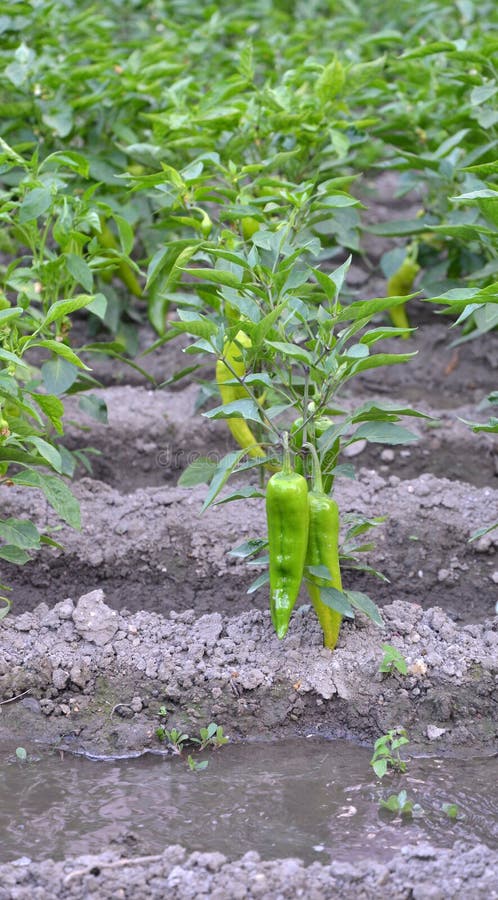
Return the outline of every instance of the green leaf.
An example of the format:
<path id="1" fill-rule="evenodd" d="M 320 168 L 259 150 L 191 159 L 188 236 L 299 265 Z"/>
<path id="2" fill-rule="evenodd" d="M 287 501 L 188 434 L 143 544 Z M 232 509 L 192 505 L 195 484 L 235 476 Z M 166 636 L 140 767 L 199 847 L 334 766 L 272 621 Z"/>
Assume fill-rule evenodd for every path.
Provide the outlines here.
<path id="1" fill-rule="evenodd" d="M 377 341 L 393 337 L 400 336 L 414 332 L 417 328 L 390 327 L 386 326 L 370 330 L 364 334 L 359 339 L 360 343 L 363 343 L 369 346 L 377 342 Z"/>
<path id="2" fill-rule="evenodd" d="M 59 434 L 63 433 L 62 417 L 64 413 L 64 407 L 62 401 L 57 397 L 53 395 L 37 394 L 33 392 L 32 396 L 35 401 Z"/>
<path id="3" fill-rule="evenodd" d="M 498 528 L 498 521 L 497 521 L 476 531 L 469 539 L 469 542 L 476 540 L 480 538 L 494 530 Z"/>
<path id="4" fill-rule="evenodd" d="M 21 307 L 16 306 L 6 309 L 0 310 L 0 327 L 2 327 L 9 322 L 22 316 L 25 310 Z"/>
<path id="5" fill-rule="evenodd" d="M 177 482 L 178 486 L 187 488 L 202 484 L 209 484 L 217 468 L 217 463 L 208 457 L 200 457 L 192 462 L 182 473 Z"/>
<path id="6" fill-rule="evenodd" d="M 354 611 L 347 597 L 346 592 L 340 591 L 335 588 L 327 586 L 319 586 L 321 602 L 330 608 L 338 612 L 342 615 L 349 618 L 354 618 Z"/>
<path id="7" fill-rule="evenodd" d="M 417 351 L 403 354 L 390 354 L 386 353 L 373 355 L 352 364 L 349 373 L 349 377 L 360 372 L 389 365 L 395 365 L 399 363 L 406 362 L 416 355 Z"/>
<path id="8" fill-rule="evenodd" d="M 376 298 L 364 301 L 356 301 L 343 308 L 339 314 L 335 317 L 335 322 L 355 322 L 363 319 L 370 321 L 375 314 L 381 312 L 386 311 L 402 304 L 417 294 L 410 294 L 405 296 Z"/>
<path id="9" fill-rule="evenodd" d="M 42 377 L 44 386 L 48 393 L 57 395 L 65 393 L 74 383 L 78 375 L 78 369 L 74 364 L 69 362 L 63 358 L 59 357 L 47 361 L 42 364 L 41 369 Z"/>
<path id="10" fill-rule="evenodd" d="M 215 284 L 218 284 L 230 287 L 236 287 L 240 285 L 241 278 L 232 272 L 219 269 L 197 268 L 185 268 L 181 269 L 184 273 Z"/>
<path id="11" fill-rule="evenodd" d="M 82 308 L 87 307 L 99 300 L 104 295 L 80 295 L 71 299 L 63 299 L 55 302 L 50 308 L 39 330 L 44 329 L 49 325 Z"/>
<path id="12" fill-rule="evenodd" d="M 367 595 L 359 591 L 345 590 L 344 593 L 352 605 L 361 611 L 376 624 L 381 627 L 384 627 L 384 623 L 377 606 Z"/>
<path id="13" fill-rule="evenodd" d="M 62 480 L 56 476 L 50 475 L 45 475 L 33 470 L 14 475 L 12 479 L 15 484 L 40 489 L 57 514 L 73 528 L 80 529 L 81 525 L 80 508 L 77 500 Z"/>
<path id="14" fill-rule="evenodd" d="M 210 484 L 210 486 L 202 507 L 201 514 L 211 505 L 216 498 L 237 465 L 247 453 L 246 448 L 239 451 L 234 451 L 226 455 L 218 464 Z"/>
<path id="15" fill-rule="evenodd" d="M 107 404 L 103 398 L 90 393 L 87 393 L 82 396 L 79 401 L 79 408 L 88 415 L 97 421 L 103 424 L 108 424 Z"/>
<path id="16" fill-rule="evenodd" d="M 424 43 L 422 45 L 411 50 L 405 51 L 399 59 L 404 60 L 417 59 L 432 55 L 449 52 L 451 53 L 457 50 L 457 47 L 455 43 L 447 41 L 432 41 L 434 42 Z"/>
<path id="17" fill-rule="evenodd" d="M 408 416 L 429 419 L 434 419 L 429 414 L 425 414 L 409 407 L 397 406 L 395 402 L 390 402 L 369 401 L 356 408 L 350 420 L 353 424 L 364 421 L 390 421 L 400 416 Z"/>
<path id="18" fill-rule="evenodd" d="M 28 552 L 12 545 L 4 545 L 0 547 L 0 558 L 10 563 L 18 565 L 23 565 L 31 559 L 31 557 Z M 0 609 L 0 620 L 2 617 Z M 5 598 L 0 598 L 0 600 Z"/>
<path id="19" fill-rule="evenodd" d="M 260 490 L 252 486 L 248 485 L 240 488 L 234 492 L 227 496 L 223 496 L 223 498 L 215 502 L 215 505 L 221 505 L 230 502 L 242 499 L 244 500 L 256 498 L 264 498 L 265 494 Z"/>
<path id="20" fill-rule="evenodd" d="M 248 594 L 254 593 L 269 582 L 269 572 L 265 571 L 254 580 L 249 587 L 246 592 Z"/>
<path id="21" fill-rule="evenodd" d="M 0 596 L 0 603 L 4 604 L 2 607 L 0 604 L 0 622 L 8 614 L 11 608 L 11 603 L 8 598 L 4 597 L 5 596 Z"/>
<path id="22" fill-rule="evenodd" d="M 215 419 L 240 418 L 253 421 L 261 424 L 261 413 L 260 408 L 256 402 L 249 398 L 241 398 L 241 399 L 230 402 L 207 411 L 202 414 L 205 417 Z"/>
<path id="23" fill-rule="evenodd" d="M 393 445 L 405 443 L 418 440 L 418 436 L 401 426 L 387 422 L 374 422 L 365 422 L 359 426 L 350 439 L 345 443 L 348 445 L 359 440 L 364 439 L 373 443 L 383 443 Z"/>
<path id="24" fill-rule="evenodd" d="M 372 767 L 375 773 L 378 777 L 382 779 L 386 774 L 388 769 L 388 764 L 387 759 L 379 759 L 372 763 Z"/>
<path id="25" fill-rule="evenodd" d="M 77 283 L 81 285 L 86 291 L 91 292 L 93 288 L 93 275 L 92 271 L 84 259 L 76 254 L 72 253 L 65 254 L 65 260 L 67 269 Z"/>
<path id="26" fill-rule="evenodd" d="M 253 538 L 234 548 L 228 552 L 228 555 L 241 559 L 246 559 L 259 553 L 268 546 L 268 540 L 257 538 Z"/>
<path id="27" fill-rule="evenodd" d="M 21 549 L 30 549 L 38 547 L 40 538 L 39 533 L 33 523 L 28 520 L 22 520 L 11 518 L 0 520 L 0 538 L 8 544 Z"/>
<path id="28" fill-rule="evenodd" d="M 134 240 L 134 232 L 130 223 L 120 215 L 114 214 L 113 218 L 117 226 L 122 250 L 125 255 L 129 256 L 133 248 Z"/>
<path id="29" fill-rule="evenodd" d="M 208 340 L 210 338 L 217 333 L 218 329 L 214 322 L 207 318 L 201 316 L 183 321 L 175 321 L 171 323 L 171 327 L 178 333 L 185 333 Z"/>
<path id="30" fill-rule="evenodd" d="M 456 820 L 459 816 L 460 810 L 459 806 L 455 803 L 443 803 L 441 808 L 447 817 L 452 820 Z"/>
<path id="31" fill-rule="evenodd" d="M 19 222 L 22 224 L 36 219 L 43 214 L 50 208 L 52 201 L 52 194 L 50 189 L 46 187 L 40 187 L 32 190 L 25 196 L 19 208 Z"/>
<path id="32" fill-rule="evenodd" d="M 200 364 L 195 364 L 197 365 L 188 366 L 176 372 L 170 377 L 158 385 L 158 388 L 162 388 L 169 385 L 174 384 L 201 368 Z"/>
<path id="33" fill-rule="evenodd" d="M 23 368 L 27 369 L 28 365 L 19 357 L 15 354 L 10 351 L 6 350 L 2 348 L 0 351 L 0 358 L 16 366 L 20 366 Z"/>
<path id="34" fill-rule="evenodd" d="M 89 370 L 89 367 L 84 364 L 73 350 L 64 343 L 50 339 L 43 340 L 34 342 L 31 346 L 36 346 L 43 347 L 47 349 L 71 363 L 78 368 Z"/>
<path id="35" fill-rule="evenodd" d="M 36 449 L 42 458 L 46 460 L 50 466 L 60 473 L 62 464 L 60 452 L 52 445 L 42 438 L 35 436 L 29 436 L 25 439 L 27 444 L 32 444 Z"/>
<path id="36" fill-rule="evenodd" d="M 387 801 L 381 799 L 380 804 L 381 808 L 385 809 L 391 812 L 396 812 L 401 811 L 400 806 L 397 795 L 391 795 Z"/>
<path id="37" fill-rule="evenodd" d="M 312 358 L 310 353 L 306 349 L 290 343 L 266 340 L 265 343 L 277 351 L 281 355 L 303 363 L 308 366 L 312 366 Z"/>

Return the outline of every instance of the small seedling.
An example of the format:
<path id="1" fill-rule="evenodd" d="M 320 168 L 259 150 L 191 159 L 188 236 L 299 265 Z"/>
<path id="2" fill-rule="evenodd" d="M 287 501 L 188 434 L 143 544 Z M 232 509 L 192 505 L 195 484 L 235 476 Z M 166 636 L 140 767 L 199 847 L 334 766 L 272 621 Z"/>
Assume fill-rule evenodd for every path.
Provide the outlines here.
<path id="1" fill-rule="evenodd" d="M 160 741 L 167 742 L 168 748 L 178 755 L 180 755 L 183 749 L 183 745 L 189 740 L 189 736 L 176 729 L 167 730 L 163 726 L 159 726 L 156 730 L 156 735 Z"/>
<path id="2" fill-rule="evenodd" d="M 449 819 L 453 821 L 464 816 L 461 814 L 459 806 L 455 803 L 442 803 L 442 810 Z"/>
<path id="3" fill-rule="evenodd" d="M 191 771 L 199 772 L 205 770 L 208 766 L 208 760 L 204 760 L 199 762 L 190 754 L 187 758 L 187 765 Z"/>
<path id="4" fill-rule="evenodd" d="M 198 738 L 192 737 L 178 729 L 173 728 L 169 730 L 162 724 L 156 728 L 156 735 L 161 742 L 167 742 L 168 748 L 176 755 L 181 756 L 187 744 L 193 744 L 198 745 L 197 749 L 201 751 L 207 748 L 217 749 L 229 742 L 229 738 L 224 735 L 222 727 L 213 722 L 206 727 L 200 729 Z M 188 767 L 191 771 L 200 772 L 207 768 L 208 764 L 207 759 L 199 762 L 189 753 L 186 760 Z M 162 706 L 158 713 L 161 718 L 169 715 L 167 708 Z"/>
<path id="5" fill-rule="evenodd" d="M 207 728 L 200 728 L 200 739 L 194 738 L 192 740 L 200 744 L 199 749 L 203 750 L 209 747 L 216 749 L 224 745 L 229 742 L 229 738 L 223 735 L 223 728 L 215 723 L 210 723 Z"/>
<path id="6" fill-rule="evenodd" d="M 415 803 L 407 798 L 407 792 L 403 790 L 396 795 L 394 794 L 389 796 L 387 800 L 381 800 L 379 804 L 381 808 L 393 813 L 397 813 L 403 816 L 412 817 L 421 816 L 424 812 L 422 808 L 419 804 Z"/>
<path id="7" fill-rule="evenodd" d="M 382 644 L 382 650 L 385 652 L 379 668 L 379 672 L 385 674 L 393 674 L 395 670 L 400 674 L 404 676 L 408 674 L 408 669 L 406 661 L 404 657 L 398 649 L 389 644 Z"/>
<path id="8" fill-rule="evenodd" d="M 374 752 L 372 757 L 370 763 L 375 773 L 379 778 L 383 778 L 389 770 L 395 773 L 402 773 L 406 771 L 406 762 L 400 756 L 399 750 L 403 746 L 409 743 L 407 736 L 406 730 L 401 726 L 389 731 L 375 742 L 374 747 Z"/>
<path id="9" fill-rule="evenodd" d="M 25 748 L 23 747 L 17 747 L 15 753 L 16 751 L 16 758 L 23 762 L 27 760 L 27 752 Z"/>

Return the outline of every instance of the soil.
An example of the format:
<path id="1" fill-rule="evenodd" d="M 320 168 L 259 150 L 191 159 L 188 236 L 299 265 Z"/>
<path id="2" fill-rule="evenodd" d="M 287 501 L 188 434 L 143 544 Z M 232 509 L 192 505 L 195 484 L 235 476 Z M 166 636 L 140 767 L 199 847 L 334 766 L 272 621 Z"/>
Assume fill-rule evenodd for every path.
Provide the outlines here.
<path id="1" fill-rule="evenodd" d="M 299 858 L 265 862 L 254 851 L 231 863 L 220 853 L 187 853 L 182 846 L 170 846 L 159 856 L 132 858 L 123 858 L 111 851 L 57 863 L 51 862 L 35 863 L 22 859 L 15 865 L 0 866 L 0 900 L 51 900 L 55 897 L 76 900 L 123 898 L 127 900 L 162 900 L 166 896 L 175 900 L 190 900 L 195 897 L 212 897 L 218 900 L 242 900 L 247 897 L 321 900 L 324 896 L 351 900 L 388 897 L 392 900 L 444 900 L 449 897 L 459 900 L 496 900 L 496 854 L 483 845 L 468 846 L 465 842 L 457 842 L 451 850 L 438 850 L 430 845 L 406 846 L 387 865 L 371 861 L 355 864 L 341 863 L 304 865 Z"/>
<path id="2" fill-rule="evenodd" d="M 82 507 L 82 532 L 63 527 L 56 535 L 64 549 L 45 549 L 25 567 L 3 567 L 2 580 L 13 586 L 13 612 L 0 625 L 0 743 L 13 747 L 27 743 L 96 756 L 119 756 L 156 749 L 160 706 L 168 709 L 168 727 L 197 728 L 216 720 L 234 740 L 284 740 L 309 733 L 369 743 L 400 723 L 408 730 L 411 744 L 427 754 L 492 754 L 496 749 L 498 619 L 494 618 L 498 580 L 498 531 L 468 543 L 475 530 L 498 519 L 497 444 L 492 435 L 474 435 L 464 423 L 489 414 L 475 407 L 497 385 L 498 345 L 494 334 L 452 348 L 445 321 L 419 303 L 412 303 L 412 317 L 420 326 L 405 348 L 419 351 L 409 364 L 367 374 L 342 398 L 345 406 L 377 398 L 415 405 L 435 420 L 406 420 L 419 439 L 404 447 L 369 446 L 347 461 L 355 464 L 357 479 L 339 479 L 337 497 L 343 514 L 387 517 L 374 531 L 375 546 L 365 560 L 389 579 L 388 583 L 354 571 L 345 574 L 346 585 L 368 593 L 383 609 L 383 631 L 358 614 L 354 622 L 345 622 L 335 653 L 322 649 L 319 630 L 302 596 L 285 641 L 279 642 L 271 630 L 265 590 L 247 596 L 246 587 L 256 575 L 226 553 L 239 542 L 265 534 L 262 501 L 216 506 L 199 516 L 205 488 L 181 489 L 175 485 L 183 468 L 200 455 L 217 459 L 231 448 L 224 423 L 205 420 L 194 411 L 199 387 L 189 379 L 163 389 L 155 387 L 186 364 L 181 345 L 168 344 L 141 360 L 152 376 L 148 384 L 139 372 L 114 362 L 92 360 L 109 413 L 109 426 L 84 418 L 74 400 L 67 404 L 69 417 L 81 424 L 68 427 L 67 442 L 70 449 L 96 448 L 91 475 L 81 472 L 74 488 Z M 147 860 L 131 859 L 126 843 L 91 857 L 39 862 L 24 858 L 0 867 L 0 900 L 35 898 L 250 897 L 442 898 L 497 898 L 497 849 L 475 841 L 444 849 L 424 843 L 407 845 L 387 862 L 372 859 L 307 866 L 297 858 L 263 862 L 254 852 L 228 860 L 219 853 L 192 853 L 174 845 Z M 377 237 L 369 239 L 369 260 L 355 259 L 348 282 L 353 296 L 380 296 L 384 288 L 377 267 L 380 254 L 393 243 Z M 41 495 L 4 487 L 4 515 L 28 516 L 43 527 L 59 524 Z M 397 647 L 408 661 L 408 676 L 379 674 L 383 642 Z M 144 350 L 152 338 L 145 327 L 140 338 Z"/>

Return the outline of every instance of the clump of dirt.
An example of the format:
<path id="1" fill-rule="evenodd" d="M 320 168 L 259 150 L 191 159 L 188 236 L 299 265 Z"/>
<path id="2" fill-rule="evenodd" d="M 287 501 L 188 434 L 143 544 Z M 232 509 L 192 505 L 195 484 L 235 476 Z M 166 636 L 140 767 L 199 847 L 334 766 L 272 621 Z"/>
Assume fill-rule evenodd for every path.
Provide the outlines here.
<path id="1" fill-rule="evenodd" d="M 419 605 L 397 602 L 384 609 L 386 628 L 382 631 L 359 614 L 355 622 L 343 624 L 339 645 L 334 652 L 322 648 L 320 629 L 313 616 L 298 610 L 287 638 L 280 643 L 274 634 L 268 613 L 255 610 L 231 619 L 216 613 L 200 616 L 193 610 L 165 617 L 143 611 L 118 613 L 106 605 L 101 590 L 82 596 L 75 605 L 69 598 L 50 609 L 45 603 L 32 612 L 7 619 L 0 631 L 0 697 L 14 702 L 1 704 L 0 738 L 36 734 L 38 738 L 80 752 L 117 753 L 155 746 L 158 709 L 166 704 L 173 722 L 188 728 L 215 720 L 239 738 L 258 735 L 274 738 L 305 729 L 336 736 L 350 735 L 367 741 L 402 723 L 413 741 L 440 747 L 487 746 L 494 740 L 498 633 L 498 621 L 458 628 L 439 608 L 424 611 Z M 404 655 L 408 666 L 407 677 L 379 674 L 383 642 L 390 642 Z"/>
<path id="2" fill-rule="evenodd" d="M 263 862 L 257 853 L 251 852 L 230 863 L 221 853 L 188 853 L 177 845 L 167 847 L 162 854 L 148 857 L 124 858 L 112 852 L 56 862 L 34 863 L 26 858 L 14 863 L 0 866 L 0 900 L 54 900 L 58 898 L 81 900 L 97 896 L 102 900 L 119 897 L 125 900 L 162 900 L 166 896 L 175 900 L 190 900 L 194 897 L 235 898 L 257 897 L 262 898 L 330 897 L 335 896 L 352 900 L 380 897 L 402 900 L 411 897 L 421 900 L 450 897 L 460 900 L 495 900 L 498 896 L 496 885 L 496 853 L 481 844 L 469 848 L 465 842 L 457 842 L 451 850 L 437 849 L 428 844 L 403 847 L 399 855 L 384 865 L 367 859 L 354 864 L 333 862 L 329 866 L 316 862 L 306 867 L 298 858 Z"/>

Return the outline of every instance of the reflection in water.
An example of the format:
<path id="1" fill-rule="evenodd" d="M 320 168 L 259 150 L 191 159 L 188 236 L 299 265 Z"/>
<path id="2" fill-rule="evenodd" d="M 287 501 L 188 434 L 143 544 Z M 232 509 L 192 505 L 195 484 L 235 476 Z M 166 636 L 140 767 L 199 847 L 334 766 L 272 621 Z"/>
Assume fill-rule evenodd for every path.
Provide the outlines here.
<path id="1" fill-rule="evenodd" d="M 0 770 L 0 862 L 26 855 L 39 860 L 99 851 L 113 841 L 126 842 L 148 853 L 158 852 L 169 843 L 183 843 L 189 850 L 220 851 L 233 858 L 255 849 L 266 859 L 290 856 L 326 861 L 330 858 L 352 861 L 375 853 L 376 859 L 387 859 L 402 845 L 427 838 L 440 846 L 452 845 L 457 838 L 480 840 L 491 846 L 498 846 L 498 759 L 411 759 L 406 775 L 378 783 L 369 765 L 371 750 L 347 742 L 297 739 L 275 744 L 237 744 L 206 755 L 210 766 L 200 773 L 190 772 L 182 759 L 149 755 L 138 759 L 99 762 L 77 757 L 49 754 L 20 763 L 9 750 L 2 753 L 4 763 Z M 403 789 L 425 810 L 422 818 L 403 821 L 387 814 L 379 814 L 379 799 Z M 449 820 L 440 807 L 447 802 L 459 804 L 461 817 L 455 822 Z"/>

